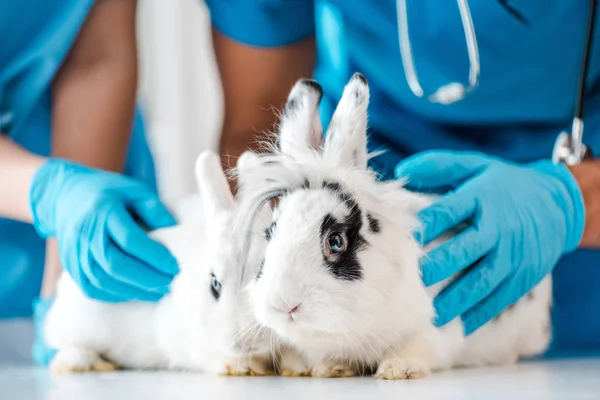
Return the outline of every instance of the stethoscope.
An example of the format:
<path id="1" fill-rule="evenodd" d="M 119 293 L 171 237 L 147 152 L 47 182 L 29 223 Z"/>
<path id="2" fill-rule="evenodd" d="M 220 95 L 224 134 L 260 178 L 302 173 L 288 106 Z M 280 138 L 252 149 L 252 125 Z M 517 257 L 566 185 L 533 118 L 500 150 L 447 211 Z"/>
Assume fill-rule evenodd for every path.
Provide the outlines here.
<path id="1" fill-rule="evenodd" d="M 595 23 L 596 0 L 590 0 L 590 10 L 587 27 L 585 44 L 578 86 L 576 109 L 573 119 L 571 133 L 564 131 L 558 135 L 552 154 L 552 159 L 555 164 L 561 162 L 572 166 L 592 157 L 591 151 L 583 143 L 583 108 L 585 96 L 585 86 L 588 70 L 589 58 Z M 461 100 L 476 88 L 479 82 L 480 64 L 477 40 L 469 6 L 467 0 L 457 0 L 465 36 L 469 60 L 469 74 L 468 87 L 458 82 L 452 82 L 440 87 L 433 93 L 427 96 L 430 102 L 446 105 L 454 103 Z M 413 59 L 408 27 L 407 6 L 407 0 L 396 0 L 399 44 L 405 75 L 409 88 L 415 96 L 422 98 L 425 94 L 418 78 Z"/>

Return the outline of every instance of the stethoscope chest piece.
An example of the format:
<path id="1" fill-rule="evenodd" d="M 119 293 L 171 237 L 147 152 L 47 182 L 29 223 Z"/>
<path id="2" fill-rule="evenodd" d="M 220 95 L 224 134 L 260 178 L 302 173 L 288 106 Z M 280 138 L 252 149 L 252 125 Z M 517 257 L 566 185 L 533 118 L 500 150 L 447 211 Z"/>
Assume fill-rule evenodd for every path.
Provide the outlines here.
<path id="1" fill-rule="evenodd" d="M 578 164 L 584 161 L 592 159 L 593 155 L 590 149 L 582 143 L 578 145 L 573 140 L 573 136 L 567 132 L 563 131 L 559 135 L 556 140 L 552 154 L 552 160 L 554 164 L 563 163 L 570 166 Z"/>

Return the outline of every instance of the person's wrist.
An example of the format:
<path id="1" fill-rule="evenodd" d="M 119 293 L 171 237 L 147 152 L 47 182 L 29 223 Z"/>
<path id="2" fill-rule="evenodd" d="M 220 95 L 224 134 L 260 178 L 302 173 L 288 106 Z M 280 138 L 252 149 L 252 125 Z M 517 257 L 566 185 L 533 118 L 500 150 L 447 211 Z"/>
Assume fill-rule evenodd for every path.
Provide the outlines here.
<path id="1" fill-rule="evenodd" d="M 40 165 L 35 172 L 32 179 L 29 192 L 29 203 L 31 211 L 33 226 L 42 238 L 52 237 L 56 234 L 55 211 L 55 206 L 59 198 L 62 184 L 75 167 L 75 164 L 61 159 L 53 158 L 46 158 Z"/>
<path id="2" fill-rule="evenodd" d="M 582 191 L 576 178 L 568 166 L 562 163 L 556 164 L 549 160 L 545 160 L 530 164 L 530 167 L 539 172 L 545 174 L 551 178 L 557 183 L 556 190 L 552 191 L 551 195 L 563 212 L 566 225 L 566 230 L 567 236 L 563 253 L 567 253 L 576 249 L 581 242 L 584 232 L 586 215 L 586 209 Z"/>

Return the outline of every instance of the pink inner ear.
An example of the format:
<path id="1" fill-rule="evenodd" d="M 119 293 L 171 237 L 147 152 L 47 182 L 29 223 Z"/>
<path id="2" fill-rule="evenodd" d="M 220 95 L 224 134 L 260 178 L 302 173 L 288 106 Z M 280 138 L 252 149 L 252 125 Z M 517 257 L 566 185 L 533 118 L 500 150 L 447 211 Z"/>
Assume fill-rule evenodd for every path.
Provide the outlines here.
<path id="1" fill-rule="evenodd" d="M 313 118 L 312 123 L 311 135 L 309 139 L 309 145 L 314 149 L 318 149 L 323 145 L 322 125 L 321 123 L 318 109 L 317 109 Z"/>

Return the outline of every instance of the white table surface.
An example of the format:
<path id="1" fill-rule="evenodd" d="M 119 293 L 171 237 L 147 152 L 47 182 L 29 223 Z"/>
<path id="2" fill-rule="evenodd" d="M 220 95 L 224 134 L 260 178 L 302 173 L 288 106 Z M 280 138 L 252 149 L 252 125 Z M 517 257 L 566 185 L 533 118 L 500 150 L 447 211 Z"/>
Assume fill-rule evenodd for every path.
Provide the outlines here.
<path id="1" fill-rule="evenodd" d="M 143 372 L 125 371 L 110 373 L 54 376 L 46 370 L 32 367 L 0 365 L 0 400 L 42 399 L 46 400 L 63 399 L 109 400 L 120 399 L 281 399 L 285 400 L 314 399 L 427 399 L 475 399 L 479 400 L 508 399 L 570 399 L 600 399 L 600 358 L 550 360 L 542 362 L 528 362 L 512 367 L 453 371 L 439 374 L 423 380 L 403 381 L 380 381 L 368 378 L 327 379 L 259 377 L 220 377 L 201 374 L 172 372 Z"/>

